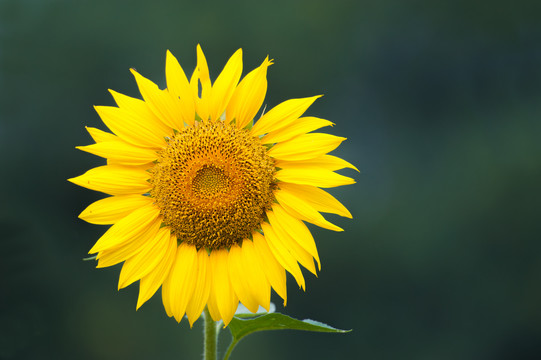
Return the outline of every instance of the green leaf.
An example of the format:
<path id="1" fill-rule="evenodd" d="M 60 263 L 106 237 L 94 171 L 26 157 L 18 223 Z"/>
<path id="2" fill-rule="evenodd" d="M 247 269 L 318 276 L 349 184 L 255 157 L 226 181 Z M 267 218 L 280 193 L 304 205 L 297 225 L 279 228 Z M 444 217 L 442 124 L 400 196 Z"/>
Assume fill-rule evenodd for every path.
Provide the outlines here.
<path id="1" fill-rule="evenodd" d="M 319 332 L 344 333 L 351 331 L 352 330 L 345 330 L 337 329 L 326 324 L 316 321 L 308 319 L 304 320 L 295 319 L 280 313 L 274 313 L 255 317 L 257 318 L 247 319 L 233 318 L 229 325 L 229 328 L 234 338 L 239 340 L 245 336 L 255 332 L 269 330 L 299 330 Z"/>
<path id="2" fill-rule="evenodd" d="M 296 330 L 333 333 L 346 333 L 352 330 L 343 330 L 335 328 L 321 322 L 308 319 L 302 320 L 295 319 L 280 313 L 269 313 L 257 317 L 246 319 L 235 316 L 227 326 L 231 332 L 233 339 L 225 355 L 224 360 L 228 359 L 233 349 L 241 339 L 248 335 L 259 331 L 274 330 Z"/>

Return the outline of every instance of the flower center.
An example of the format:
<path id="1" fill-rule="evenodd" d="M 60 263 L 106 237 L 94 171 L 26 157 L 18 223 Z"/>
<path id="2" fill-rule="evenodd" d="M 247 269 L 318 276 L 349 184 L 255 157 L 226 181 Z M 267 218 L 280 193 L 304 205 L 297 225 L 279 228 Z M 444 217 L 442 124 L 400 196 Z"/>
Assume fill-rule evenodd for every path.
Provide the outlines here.
<path id="1" fill-rule="evenodd" d="M 259 228 L 265 213 L 271 206 L 274 199 L 273 193 L 276 187 L 274 163 L 259 139 L 250 135 L 248 131 L 219 121 L 215 122 L 198 122 L 193 126 L 187 127 L 169 139 L 166 147 L 159 152 L 156 164 L 150 171 L 152 188 L 150 192 L 160 210 L 164 225 L 169 227 L 178 240 L 200 248 L 216 249 L 227 248 L 245 239 L 255 230 Z"/>
<path id="2" fill-rule="evenodd" d="M 192 186 L 193 192 L 198 194 L 201 197 L 209 198 L 217 195 L 217 194 L 226 192 L 229 188 L 229 179 L 223 170 L 212 165 L 205 165 L 200 169 L 198 170 L 192 182 Z"/>

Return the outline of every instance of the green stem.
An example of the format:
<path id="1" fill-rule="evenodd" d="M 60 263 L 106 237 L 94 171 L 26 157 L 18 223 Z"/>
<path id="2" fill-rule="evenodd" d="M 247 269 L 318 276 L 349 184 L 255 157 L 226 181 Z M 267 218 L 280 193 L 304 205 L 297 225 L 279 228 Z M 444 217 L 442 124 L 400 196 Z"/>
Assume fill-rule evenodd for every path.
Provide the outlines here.
<path id="1" fill-rule="evenodd" d="M 217 360 L 217 342 L 219 330 L 216 325 L 211 316 L 206 306 L 203 313 L 204 317 L 204 360 Z"/>
<path id="2" fill-rule="evenodd" d="M 233 350 L 238 342 L 238 340 L 233 339 L 227 350 L 223 360 L 228 360 Z"/>

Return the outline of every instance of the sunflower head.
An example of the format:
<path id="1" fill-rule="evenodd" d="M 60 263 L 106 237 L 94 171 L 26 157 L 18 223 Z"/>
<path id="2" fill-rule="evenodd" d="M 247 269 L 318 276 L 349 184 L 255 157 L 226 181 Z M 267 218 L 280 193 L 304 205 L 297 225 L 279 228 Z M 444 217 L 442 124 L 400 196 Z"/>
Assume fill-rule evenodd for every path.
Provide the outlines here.
<path id="1" fill-rule="evenodd" d="M 90 223 L 112 225 L 91 249 L 89 253 L 97 253 L 98 268 L 123 263 L 119 281 L 119 289 L 140 280 L 138 308 L 161 287 L 163 304 L 168 315 L 180 321 L 185 313 L 192 325 L 206 306 L 215 321 L 222 319 L 226 326 L 232 318 L 240 300 L 253 313 L 260 306 L 269 309 L 271 287 L 286 302 L 286 271 L 291 274 L 303 290 L 305 283 L 299 264 L 314 274 L 320 262 L 315 242 L 305 222 L 336 231 L 343 230 L 324 219 L 322 212 L 351 217 L 347 209 L 322 188 L 353 184 L 354 180 L 334 172 L 344 168 L 356 168 L 344 160 L 328 154 L 345 139 L 312 131 L 332 125 L 331 121 L 302 115 L 319 96 L 285 101 L 257 118 L 267 90 L 266 72 L 272 62 L 267 57 L 258 68 L 248 73 L 242 80 L 242 52 L 238 49 L 212 84 L 204 53 L 198 45 L 196 68 L 189 81 L 174 55 L 167 51 L 166 66 L 167 88 L 162 89 L 132 69 L 143 99 L 137 99 L 111 91 L 117 107 L 97 106 L 96 110 L 111 132 L 87 128 L 95 143 L 77 148 L 107 159 L 107 163 L 69 180 L 78 185 L 111 195 L 90 205 L 79 216 Z"/>

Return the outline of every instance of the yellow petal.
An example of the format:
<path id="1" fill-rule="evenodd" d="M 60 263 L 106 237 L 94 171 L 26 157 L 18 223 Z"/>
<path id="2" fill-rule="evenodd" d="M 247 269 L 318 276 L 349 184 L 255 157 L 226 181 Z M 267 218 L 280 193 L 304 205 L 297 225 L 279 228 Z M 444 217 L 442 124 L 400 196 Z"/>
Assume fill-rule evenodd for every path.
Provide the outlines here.
<path id="1" fill-rule="evenodd" d="M 261 140 L 262 143 L 267 144 L 278 143 L 289 140 L 299 135 L 305 134 L 323 127 L 335 125 L 330 121 L 314 117 L 301 117 L 288 126 L 277 130 L 267 134 Z"/>
<path id="2" fill-rule="evenodd" d="M 161 262 L 150 272 L 140 280 L 140 287 L 137 305 L 137 309 L 153 296 L 156 291 L 160 288 L 169 274 L 172 265 L 176 257 L 177 245 L 177 240 L 175 236 L 170 234 L 167 230 L 164 234 L 169 236 L 168 241 L 168 246 L 165 254 Z M 161 229 L 167 229 L 166 227 Z"/>
<path id="3" fill-rule="evenodd" d="M 225 250 L 213 250 L 210 255 L 210 261 L 212 270 L 213 286 L 218 309 L 224 323 L 224 327 L 228 325 L 234 315 L 238 305 L 238 298 L 231 285 L 228 269 L 228 259 L 229 253 Z"/>
<path id="4" fill-rule="evenodd" d="M 199 96 L 200 93 L 199 88 L 199 72 L 197 67 L 192 74 L 190 81 L 190 86 L 194 100 L 196 116 L 202 119 L 205 118 L 204 114 L 202 118 L 201 114 L 205 113 L 208 119 L 208 106 L 203 106 L 202 102 Z"/>
<path id="5" fill-rule="evenodd" d="M 209 293 L 209 297 L 207 303 L 207 307 L 211 316 L 211 317 L 214 321 L 218 321 L 222 319 L 222 317 L 219 311 L 214 285 L 214 281 L 215 281 L 212 277 L 212 273 L 211 274 L 211 288 Z M 209 270 L 212 272 L 212 269 L 210 266 Z"/>
<path id="6" fill-rule="evenodd" d="M 197 254 L 197 275 L 195 288 L 192 297 L 188 303 L 186 310 L 186 312 L 191 328 L 194 322 L 199 318 L 208 300 L 212 283 L 209 256 L 205 248 L 201 248 Z"/>
<path id="7" fill-rule="evenodd" d="M 294 161 L 310 159 L 323 155 L 337 148 L 346 138 L 320 133 L 312 133 L 300 135 L 288 141 L 276 144 L 267 152 L 273 158 L 278 159 Z"/>
<path id="8" fill-rule="evenodd" d="M 154 201 L 150 197 L 139 195 L 119 195 L 105 198 L 97 201 L 88 206 L 78 217 L 90 223 L 104 225 L 113 224 L 144 205 L 150 204 Z"/>
<path id="9" fill-rule="evenodd" d="M 318 187 L 328 188 L 353 184 L 356 182 L 352 179 L 325 169 L 289 169 L 284 169 L 277 171 L 275 177 L 280 181 L 304 185 L 310 185 Z"/>
<path id="10" fill-rule="evenodd" d="M 276 106 L 258 120 L 254 125 L 251 131 L 252 135 L 257 136 L 265 134 L 285 127 L 289 125 L 301 116 L 312 104 L 315 100 L 322 96 L 315 96 L 313 97 L 287 100 Z"/>
<path id="11" fill-rule="evenodd" d="M 201 47 L 198 43 L 197 48 L 197 70 L 199 74 L 198 78 L 204 91 L 210 92 L 211 86 L 209 71 L 205 55 Z"/>
<path id="12" fill-rule="evenodd" d="M 191 298 L 194 291 L 197 271 L 197 252 L 194 246 L 181 243 L 178 247 L 175 261 L 170 272 L 169 296 L 170 308 L 177 322 L 180 322 L 184 316 L 187 305 Z"/>
<path id="13" fill-rule="evenodd" d="M 162 298 L 162 302 L 167 315 L 172 318 L 173 314 L 171 307 L 171 298 L 170 294 L 171 284 L 171 270 L 176 259 L 176 250 L 175 253 L 175 257 L 172 262 L 171 267 L 163 283 L 161 288 Z M 176 243 L 174 247 L 177 247 Z"/>
<path id="14" fill-rule="evenodd" d="M 286 276 L 284 267 L 280 265 L 271 251 L 264 236 L 257 232 L 252 233 L 253 238 L 253 242 L 255 253 L 254 253 L 259 261 L 267 279 L 275 291 L 284 301 L 284 307 L 287 303 L 287 297 Z"/>
<path id="15" fill-rule="evenodd" d="M 344 231 L 341 228 L 325 220 L 323 216 L 308 203 L 296 196 L 286 187 L 280 190 L 274 192 L 277 201 L 287 210 L 292 208 L 296 213 L 300 214 L 302 219 L 324 228 L 335 231 Z"/>
<path id="16" fill-rule="evenodd" d="M 277 237 L 279 237 L 282 242 L 296 261 L 297 261 L 313 274 L 317 276 L 316 269 L 314 265 L 314 261 L 312 256 L 304 249 L 300 246 L 298 242 L 293 239 L 291 234 L 287 232 L 287 231 L 283 226 L 277 219 L 275 214 L 270 210 L 267 214 L 273 230 Z"/>
<path id="17" fill-rule="evenodd" d="M 91 254 L 120 245 L 137 237 L 142 233 L 150 228 L 152 224 L 156 223 L 159 215 L 159 209 L 152 204 L 148 204 L 134 211 L 116 223 L 100 238 L 89 252 Z"/>
<path id="18" fill-rule="evenodd" d="M 172 135 L 172 126 L 168 125 L 152 108 L 156 105 L 149 101 L 150 102 L 145 101 L 115 92 L 116 91 L 109 90 L 118 106 L 130 112 L 135 120 L 139 122 L 147 123 L 147 126 L 152 126 L 152 131 L 162 138 Z M 137 82 L 138 77 L 139 81 L 144 83 L 150 89 L 144 92 L 149 92 L 153 89 L 159 93 L 163 92 L 151 81 L 146 79 L 139 75 L 135 77 Z M 152 98 L 159 95 L 152 94 Z M 147 95 L 148 98 L 151 95 Z"/>
<path id="19" fill-rule="evenodd" d="M 106 126 L 117 135 L 124 140 L 132 144 L 139 146 L 155 148 L 160 148 L 166 146 L 165 137 L 167 135 L 154 125 L 154 121 L 138 115 L 131 111 L 121 108 L 105 106 L 94 106 L 95 109 Z"/>
<path id="20" fill-rule="evenodd" d="M 156 236 L 148 238 L 148 239 L 137 254 L 127 259 L 123 265 L 119 278 L 118 288 L 120 289 L 125 287 L 140 279 L 155 269 L 157 265 L 166 259 L 166 254 L 170 240 L 170 228 L 164 227 L 159 230 Z"/>
<path id="21" fill-rule="evenodd" d="M 257 312 L 259 307 L 258 302 L 254 296 L 250 287 L 246 279 L 248 269 L 245 269 L 244 266 L 241 247 L 235 244 L 230 248 L 228 264 L 231 284 L 240 301 L 253 313 Z"/>
<path id="22" fill-rule="evenodd" d="M 267 89 L 267 78 L 266 80 L 267 69 L 272 63 L 267 57 L 263 62 L 261 66 L 255 69 L 245 76 L 236 89 L 227 107 L 226 114 L 229 121 L 236 119 L 237 128 L 244 128 L 256 115 L 264 100 Z"/>
<path id="23" fill-rule="evenodd" d="M 344 205 L 343 205 L 331 195 L 325 191 L 316 187 L 307 185 L 303 185 L 281 182 L 280 185 L 280 189 L 286 189 L 292 194 L 308 203 L 317 211 L 336 214 L 348 218 L 352 218 L 351 214 Z"/>
<path id="24" fill-rule="evenodd" d="M 302 221 L 286 212 L 279 204 L 273 204 L 272 210 L 280 227 L 282 227 L 290 236 L 296 242 L 313 257 L 314 257 L 318 264 L 319 270 L 321 270 L 321 265 L 316 245 L 312 235 L 306 225 Z"/>
<path id="25" fill-rule="evenodd" d="M 149 177 L 148 172 L 140 169 L 119 165 L 106 165 L 90 169 L 84 174 L 67 180 L 79 186 L 113 195 L 141 194 L 147 192 L 152 188 L 148 181 Z"/>
<path id="26" fill-rule="evenodd" d="M 300 288 L 305 289 L 305 281 L 296 258 L 291 254 L 289 249 L 284 242 L 284 241 L 274 230 L 268 223 L 264 222 L 261 225 L 268 245 L 272 253 L 276 259 L 286 270 L 292 274 Z"/>
<path id="27" fill-rule="evenodd" d="M 212 120 L 218 120 L 225 110 L 234 92 L 242 73 L 242 49 L 239 49 L 233 54 L 216 80 L 212 87 L 210 105 L 210 116 Z"/>
<path id="28" fill-rule="evenodd" d="M 179 101 L 174 99 L 167 90 L 161 90 L 155 83 L 141 75 L 133 69 L 130 69 L 135 78 L 141 94 L 144 99 L 146 104 L 153 114 L 165 124 L 171 128 L 179 130 L 184 128 L 184 125 L 181 119 Z"/>
<path id="29" fill-rule="evenodd" d="M 360 172 L 355 166 L 344 160 L 338 157 L 330 155 L 323 155 L 312 159 L 308 159 L 299 161 L 291 161 L 276 159 L 275 162 L 275 166 L 279 168 L 292 168 L 303 169 L 322 168 L 327 170 L 334 171 L 339 170 L 345 168 L 350 168 Z"/>
<path id="30" fill-rule="evenodd" d="M 196 108 L 196 112 L 201 119 L 208 119 L 210 110 L 210 96 L 212 87 L 209 74 L 207 62 L 203 52 L 199 44 L 197 46 L 197 66 L 192 75 L 190 82 L 190 86 L 194 95 L 194 97 Z M 201 96 L 199 96 L 199 83 L 201 83 Z"/>
<path id="31" fill-rule="evenodd" d="M 147 243 L 153 240 L 157 235 L 161 221 L 154 221 L 151 225 L 129 239 L 129 241 L 126 241 L 118 245 L 113 246 L 100 251 L 97 256 L 98 262 L 97 267 L 100 268 L 112 266 L 127 260 L 136 255 L 144 249 Z"/>
<path id="32" fill-rule="evenodd" d="M 95 155 L 115 161 L 115 163 L 123 165 L 142 165 L 153 161 L 157 159 L 156 151 L 151 149 L 138 147 L 122 141 L 106 141 L 86 146 L 78 146 L 77 149 L 88 152 Z"/>
<path id="33" fill-rule="evenodd" d="M 180 113 L 182 121 L 189 125 L 193 125 L 195 118 L 195 105 L 192 91 L 187 78 L 182 68 L 176 58 L 167 49 L 166 60 L 166 69 L 167 87 L 172 94 L 177 98 L 180 99 Z"/>
<path id="34" fill-rule="evenodd" d="M 242 246 L 242 257 L 241 257 L 245 271 L 244 275 L 246 280 L 247 286 L 251 291 L 253 296 L 258 304 L 269 311 L 270 307 L 270 284 L 266 277 L 253 244 L 252 240 L 244 239 Z"/>
<path id="35" fill-rule="evenodd" d="M 85 127 L 88 132 L 94 141 L 97 143 L 105 141 L 115 141 L 119 139 L 116 135 L 106 132 L 96 128 L 90 127 Z"/>

